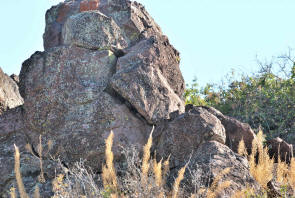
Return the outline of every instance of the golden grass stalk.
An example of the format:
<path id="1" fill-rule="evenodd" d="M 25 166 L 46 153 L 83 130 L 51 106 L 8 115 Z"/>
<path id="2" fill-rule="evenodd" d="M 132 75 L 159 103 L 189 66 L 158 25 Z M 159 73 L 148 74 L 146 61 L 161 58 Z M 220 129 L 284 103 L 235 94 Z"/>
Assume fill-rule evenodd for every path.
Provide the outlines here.
<path id="1" fill-rule="evenodd" d="M 250 197 L 248 198 L 252 197 L 250 198 L 254 197 L 253 198 L 255 197 L 255 193 L 253 188 L 246 187 L 248 188 L 245 188 L 241 190 L 235 192 L 231 197 L 232 198 L 246 198 Z"/>
<path id="2" fill-rule="evenodd" d="M 245 144 L 245 143 L 243 139 L 239 142 L 238 149 L 238 154 L 239 154 L 243 156 L 248 156 L 248 155 Z"/>
<path id="3" fill-rule="evenodd" d="M 25 146 L 25 149 L 29 152 L 34 156 L 36 156 L 33 151 L 32 148 L 31 144 L 27 143 Z"/>
<path id="4" fill-rule="evenodd" d="M 164 161 L 163 165 L 164 167 L 163 172 L 163 176 L 166 176 L 168 173 L 170 168 L 169 164 L 170 156 L 172 155 L 169 155 L 167 159 Z"/>
<path id="5" fill-rule="evenodd" d="M 208 190 L 207 194 L 207 198 L 214 198 L 219 194 L 220 194 L 222 190 L 229 187 L 231 184 L 231 182 L 229 181 L 225 181 L 219 184 L 219 183 L 223 176 L 227 175 L 230 171 L 230 168 L 226 168 L 218 174 L 214 179 Z"/>
<path id="6" fill-rule="evenodd" d="M 36 185 L 34 193 L 34 198 L 40 198 L 40 194 L 38 185 Z"/>
<path id="7" fill-rule="evenodd" d="M 154 129 L 154 125 L 150 134 L 147 142 L 144 146 L 143 149 L 143 156 L 141 170 L 141 180 L 143 185 L 145 185 L 147 180 L 149 168 L 150 151 L 152 144 L 152 136 Z"/>
<path id="8" fill-rule="evenodd" d="M 15 190 L 16 190 L 13 186 L 11 189 L 10 187 L 10 191 L 9 195 L 10 193 L 10 198 L 16 198 L 16 194 Z"/>
<path id="9" fill-rule="evenodd" d="M 221 183 L 220 183 L 215 190 L 211 195 L 212 196 L 207 196 L 207 198 L 216 198 L 223 190 L 227 188 L 231 185 L 231 181 L 225 181 Z"/>
<path id="10" fill-rule="evenodd" d="M 178 171 L 178 176 L 175 181 L 173 187 L 172 198 L 177 198 L 179 191 L 180 184 L 184 177 L 185 169 L 186 171 L 187 163 L 185 166 Z"/>
<path id="11" fill-rule="evenodd" d="M 40 174 L 38 178 L 40 183 L 45 183 L 45 180 L 43 168 L 42 153 L 43 152 L 42 143 L 42 137 L 40 134 L 39 139 L 38 154 L 39 154 L 40 170 Z"/>
<path id="12" fill-rule="evenodd" d="M 252 152 L 249 158 L 250 173 L 260 185 L 266 189 L 267 189 L 267 183 L 273 178 L 273 174 L 274 160 L 269 157 L 268 153 L 268 149 L 267 147 L 263 148 L 264 135 L 262 131 L 260 130 L 256 137 L 252 142 Z M 258 153 L 258 162 L 256 165 L 256 157 Z"/>
<path id="13" fill-rule="evenodd" d="M 288 182 L 292 189 L 295 191 L 295 158 L 292 157 L 290 163 L 288 174 Z"/>
<path id="14" fill-rule="evenodd" d="M 164 179 L 163 175 L 162 174 L 162 160 L 161 158 L 160 162 L 157 162 L 155 158 L 153 160 L 153 171 L 154 173 L 156 186 L 162 190 Z M 162 191 L 157 195 L 157 198 L 161 198 L 164 197 L 164 192 Z"/>
<path id="15" fill-rule="evenodd" d="M 29 198 L 28 194 L 26 193 L 24 185 L 22 179 L 20 171 L 20 157 L 19 148 L 15 145 L 14 144 L 15 150 L 15 165 L 14 167 L 16 179 L 19 192 L 21 198 Z"/>
<path id="16" fill-rule="evenodd" d="M 114 156 L 112 151 L 112 147 L 114 135 L 113 131 L 112 130 L 110 134 L 108 137 L 105 141 L 106 146 L 105 151 L 106 161 L 106 165 L 103 165 L 102 170 L 103 183 L 105 188 L 107 188 L 111 187 L 111 189 L 116 191 L 117 189 L 117 178 L 113 162 Z"/>
<path id="17" fill-rule="evenodd" d="M 278 155 L 277 171 L 276 169 L 277 182 L 281 184 L 287 184 L 288 182 L 288 166 L 285 162 L 281 161 L 280 155 L 279 157 Z"/>
<path id="18" fill-rule="evenodd" d="M 155 158 L 153 161 L 153 170 L 155 178 L 156 186 L 158 187 L 162 187 L 162 182 L 163 184 L 162 177 L 162 160 L 161 158 L 160 162 L 157 162 Z"/>

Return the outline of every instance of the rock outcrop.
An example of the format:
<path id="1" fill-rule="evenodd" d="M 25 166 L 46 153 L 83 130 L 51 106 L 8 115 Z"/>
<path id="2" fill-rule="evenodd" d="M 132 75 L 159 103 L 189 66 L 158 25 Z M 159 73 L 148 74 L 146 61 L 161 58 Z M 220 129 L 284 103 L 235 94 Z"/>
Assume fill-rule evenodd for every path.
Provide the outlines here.
<path id="1" fill-rule="evenodd" d="M 155 143 L 153 149 L 158 156 L 166 158 L 171 154 L 170 165 L 172 174 L 189 161 L 189 168 L 193 170 L 198 169 L 203 176 L 215 177 L 222 170 L 228 167 L 232 168 L 227 178 L 233 181 L 231 188 L 221 193 L 230 195 L 236 190 L 247 187 L 260 188 L 249 174 L 247 160 L 235 153 L 240 140 L 243 138 L 249 151 L 255 135 L 250 126 L 224 115 L 215 109 L 207 107 L 196 107 L 189 105 L 185 107 L 183 97 L 185 86 L 179 66 L 179 52 L 170 44 L 168 39 L 141 4 L 127 0 L 67 0 L 48 10 L 46 14 L 46 26 L 44 36 L 44 51 L 35 53 L 23 63 L 19 78 L 15 76 L 9 77 L 0 70 L 0 113 L 5 112 L 0 117 L 0 175 L 0 197 L 8 197 L 8 190 L 15 185 L 13 166 L 14 162 L 13 154 L 14 150 L 13 145 L 17 145 L 21 152 L 21 171 L 27 192 L 32 195 L 37 181 L 43 198 L 52 196 L 51 181 L 55 177 L 56 159 L 59 159 L 63 167 L 70 167 L 82 158 L 86 160 L 86 165 L 99 174 L 104 160 L 105 140 L 110 131 L 114 131 L 114 159 L 122 163 L 121 147 L 136 145 L 140 150 L 146 141 L 154 124 L 155 128 L 153 136 Z M 44 181 L 37 180 L 40 174 L 40 144 L 43 149 L 42 157 L 43 163 Z M 211 181 L 200 180 L 198 185 L 209 185 Z M 187 192 L 192 192 L 192 186 L 188 185 Z M 185 182 L 190 178 L 186 175 Z"/>
<path id="2" fill-rule="evenodd" d="M 32 193 L 33 187 L 30 181 L 37 180 L 40 169 L 36 152 L 40 144 L 40 134 L 44 145 L 43 160 L 47 163 L 54 163 L 53 159 L 60 159 L 63 165 L 69 167 L 81 158 L 86 159 L 87 166 L 99 172 L 104 158 L 104 141 L 111 131 L 115 133 L 114 146 L 115 160 L 120 160 L 121 154 L 121 146 L 137 145 L 140 149 L 145 143 L 153 125 L 162 120 L 170 118 L 170 113 L 175 111 L 184 112 L 184 104 L 182 97 L 184 90 L 184 81 L 179 68 L 179 53 L 169 42 L 168 38 L 162 34 L 161 30 L 141 4 L 127 0 L 86 0 L 67 0 L 48 10 L 46 14 L 46 26 L 44 36 L 44 52 L 37 52 L 24 62 L 19 77 L 19 90 L 24 102 L 23 106 L 10 112 L 5 113 L 0 119 L 1 134 L 0 145 L 8 148 L 0 150 L 1 165 L 9 177 L 1 178 L 0 191 L 6 193 L 13 184 L 13 146 L 14 142 L 23 151 L 22 156 L 29 160 L 22 163 L 24 167 L 32 166 L 34 170 L 30 173 L 24 169 L 22 173 L 28 190 Z M 10 77 L 5 78 L 0 88 L 13 86 L 20 99 L 16 82 Z M 46 182 L 50 182 L 54 175 L 51 171 L 53 166 L 43 166 L 46 174 Z M 49 189 L 40 187 L 41 194 L 48 195 Z M 14 107 L 9 100 L 4 102 L 8 109 Z M 25 151 L 26 144 L 30 146 L 33 153 Z M 21 121 L 13 120 L 21 117 Z M 22 101 L 16 104 L 22 105 Z"/>

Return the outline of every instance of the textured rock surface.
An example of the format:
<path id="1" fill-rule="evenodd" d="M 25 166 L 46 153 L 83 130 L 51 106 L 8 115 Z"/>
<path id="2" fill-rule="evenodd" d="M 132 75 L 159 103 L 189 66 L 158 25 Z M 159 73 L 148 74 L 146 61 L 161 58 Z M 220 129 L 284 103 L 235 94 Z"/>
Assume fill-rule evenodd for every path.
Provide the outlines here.
<path id="1" fill-rule="evenodd" d="M 127 147 L 132 144 L 141 148 L 145 144 L 152 127 L 150 124 L 169 117 L 170 113 L 174 111 L 184 112 L 182 97 L 184 89 L 184 82 L 179 67 L 179 55 L 141 4 L 124 0 L 67 0 L 48 10 L 46 14 L 46 28 L 43 36 L 45 52 L 37 52 L 23 63 L 18 83 L 18 76 L 7 77 L 1 70 L 0 98 L 4 110 L 23 104 L 23 106 L 10 110 L 0 116 L 0 174 L 5 176 L 1 177 L 0 186 L 0 197 L 8 197 L 7 191 L 15 184 L 13 167 L 14 163 L 14 151 L 13 144 L 17 145 L 21 152 L 21 171 L 27 192 L 32 194 L 37 183 L 44 198 L 52 196 L 51 182 L 55 175 L 56 159 L 60 159 L 63 165 L 70 166 L 81 158 L 86 159 L 86 164 L 96 171 L 100 171 L 104 157 L 104 141 L 112 129 L 115 135 L 113 149 L 115 156 L 115 160 L 121 160 L 121 146 Z M 40 170 L 38 149 L 40 145 L 40 135 L 42 135 L 44 173 L 46 182 L 42 184 L 38 181 Z M 127 77 L 136 81 L 138 90 L 134 86 L 131 81 L 122 83 Z M 119 85 L 131 87 L 127 94 L 122 94 L 125 90 Z M 136 101 L 143 101 L 145 106 L 136 104 Z M 136 96 L 132 92 L 143 90 Z M 137 64 L 130 64 L 137 58 Z M 32 152 L 28 150 L 28 145 L 32 148 Z"/>
<path id="2" fill-rule="evenodd" d="M 2 113 L 8 109 L 11 109 L 15 107 L 19 106 L 23 104 L 23 100 L 19 93 L 18 86 L 16 82 L 2 71 L 1 67 L 0 69 L 0 113 Z"/>
<path id="3" fill-rule="evenodd" d="M 49 48 L 65 44 L 62 34 L 62 30 L 67 19 L 72 16 L 81 12 L 94 11 L 99 11 L 104 14 L 108 17 L 112 18 L 115 22 L 120 28 L 125 40 L 129 46 L 136 44 L 139 40 L 144 38 L 148 38 L 153 35 L 162 35 L 161 29 L 154 21 L 141 4 L 127 0 L 76 0 L 74 1 L 70 0 L 66 0 L 66 1 L 55 6 L 48 10 L 46 14 L 46 27 L 45 32 L 43 36 L 44 40 L 44 46 L 45 50 L 49 49 Z M 91 38 L 97 41 L 97 38 L 93 37 Z M 91 43 L 88 37 L 87 43 Z M 85 30 L 86 26 L 83 29 Z"/>
<path id="4" fill-rule="evenodd" d="M 150 126 L 135 116 L 125 104 L 107 93 L 107 84 L 114 71 L 117 58 L 109 50 L 93 51 L 83 48 L 73 46 L 71 47 L 58 47 L 46 52 L 34 54 L 31 58 L 24 63 L 21 73 L 21 92 L 24 97 L 25 102 L 24 106 L 25 122 L 26 127 L 34 145 L 38 144 L 38 139 L 36 134 L 43 134 L 43 138 L 48 141 L 52 139 L 53 147 L 49 154 L 57 158 L 61 158 L 66 163 L 70 163 L 78 160 L 82 157 L 88 160 L 92 167 L 98 169 L 102 164 L 97 162 L 103 160 L 104 150 L 104 140 L 112 129 L 115 134 L 115 143 L 117 147 L 131 143 L 140 145 L 144 144 L 146 137 L 150 130 Z M 74 145 L 80 145 L 78 148 Z"/>
<path id="5" fill-rule="evenodd" d="M 169 117 L 170 113 L 174 111 L 184 112 L 182 96 L 184 89 L 184 82 L 179 67 L 179 54 L 162 34 L 160 29 L 140 4 L 126 0 L 108 0 L 95 1 L 69 0 L 52 7 L 46 14 L 46 26 L 44 36 L 44 52 L 37 52 L 23 63 L 20 75 L 20 92 L 24 99 L 23 112 L 23 130 L 28 142 L 35 151 L 38 147 L 40 134 L 45 147 L 43 157 L 47 160 L 59 158 L 64 165 L 70 166 L 81 158 L 86 159 L 86 164 L 96 171 L 100 171 L 104 157 L 104 141 L 111 131 L 114 130 L 114 148 L 115 160 L 121 160 L 121 146 L 127 147 L 134 144 L 141 148 L 145 144 L 152 127 L 150 124 Z M 44 170 L 47 174 L 48 180 L 52 177 L 51 168 L 45 167 Z M 36 163 L 32 159 L 24 164 Z M 136 101 L 140 101 L 145 104 L 138 105 Z M 45 183 L 44 192 L 48 192 Z M 131 89 L 124 90 L 125 85 Z M 50 141 L 50 148 L 46 146 Z M 32 190 L 32 186 L 28 185 L 30 190 Z M 136 59 L 136 63 L 130 64 Z M 37 175 L 36 171 L 33 175 Z"/>
<path id="6" fill-rule="evenodd" d="M 278 137 L 276 138 L 274 138 L 266 142 L 267 145 L 269 149 L 269 153 L 270 157 L 274 157 L 276 163 L 278 160 L 278 158 L 279 156 L 282 161 L 286 161 L 288 164 L 290 161 L 291 157 L 293 157 L 293 145 L 291 144 L 289 144 L 285 141 Z"/>
<path id="7" fill-rule="evenodd" d="M 164 36 L 159 38 L 155 37 L 151 37 L 150 39 L 142 41 L 127 51 L 127 55 L 119 58 L 117 66 L 117 72 L 112 78 L 111 87 L 131 103 L 142 116 L 150 123 L 155 123 L 164 118 L 169 118 L 169 114 L 177 110 L 184 113 L 184 103 L 181 99 L 184 88 L 184 81 L 178 66 L 178 62 L 177 57 L 179 57 L 178 53 L 169 43 L 168 39 Z"/>
<path id="8" fill-rule="evenodd" d="M 215 109 L 211 107 L 202 107 L 205 108 L 219 119 L 224 127 L 226 132 L 226 145 L 231 148 L 234 152 L 237 152 L 239 143 L 242 139 L 244 140 L 248 153 L 251 153 L 252 143 L 253 139 L 257 138 L 256 137 L 255 133 L 254 133 L 249 124 L 243 123 L 234 118 L 229 117 L 222 114 L 222 113 Z"/>
<path id="9" fill-rule="evenodd" d="M 226 192 L 230 193 L 247 185 L 257 187 L 253 179 L 249 176 L 248 167 L 245 159 L 232 152 L 225 144 L 236 151 L 238 142 L 243 138 L 247 146 L 251 145 L 252 140 L 255 136 L 250 127 L 224 115 L 212 108 L 186 106 L 186 112 L 182 98 L 184 90 L 184 81 L 179 68 L 179 54 L 141 4 L 127 0 L 66 0 L 47 11 L 44 38 L 44 52 L 37 52 L 22 64 L 19 84 L 16 77 L 11 78 L 0 71 L 0 103 L 5 109 L 14 108 L 0 115 L 0 174 L 5 176 L 1 177 L 0 184 L 1 196 L 6 196 L 10 187 L 14 185 L 13 160 L 13 144 L 19 145 L 21 152 L 21 170 L 27 191 L 32 193 L 40 173 L 38 149 L 40 145 L 40 135 L 42 135 L 44 170 L 46 182 L 39 185 L 42 196 L 49 197 L 51 192 L 50 184 L 55 175 L 56 162 L 52 159 L 60 159 L 63 165 L 69 167 L 81 158 L 86 159 L 86 165 L 97 172 L 101 170 L 104 154 L 105 139 L 112 129 L 115 135 L 113 148 L 115 160 L 121 161 L 121 146 L 137 145 L 140 149 L 145 144 L 153 124 L 157 125 L 154 133 L 155 149 L 159 156 L 166 158 L 171 154 L 170 164 L 174 171 L 184 165 L 191 156 L 190 168 L 194 168 L 198 165 L 203 175 L 208 174 L 213 177 L 226 167 L 233 167 L 230 178 L 234 182 L 233 186 Z M 22 104 L 21 95 L 24 99 L 24 106 L 15 107 Z M 33 150 L 27 150 L 28 144 Z M 200 185 L 206 181 L 200 180 Z M 20 97 L 17 84 L 19 85 Z"/>
<path id="10" fill-rule="evenodd" d="M 208 141 L 214 140 L 224 144 L 226 138 L 225 134 L 225 130 L 220 121 L 213 115 L 206 110 L 200 107 L 193 107 L 193 108 L 170 121 L 165 121 L 158 125 L 154 135 L 156 140 L 156 151 L 159 156 L 165 159 L 170 155 L 170 167 L 176 167 L 188 161 L 191 154 L 195 154 L 196 151 L 201 144 Z M 159 135 L 161 137 L 156 137 Z"/>
<path id="11" fill-rule="evenodd" d="M 38 182 L 38 177 L 40 174 L 40 165 L 39 158 L 35 155 L 34 155 L 26 149 L 26 146 L 30 141 L 28 137 L 24 132 L 25 128 L 23 121 L 23 110 L 22 106 L 6 111 L 4 114 L 0 115 L 0 173 L 1 177 L 0 182 L 0 197 L 9 198 L 9 189 L 14 186 L 16 186 L 14 171 L 14 144 L 18 146 L 20 151 L 21 157 L 21 174 L 26 188 L 28 193 L 33 194 L 33 190 L 35 186 Z M 54 162 L 47 159 L 43 159 L 43 164 L 45 168 L 45 175 L 46 183 L 40 186 L 40 191 L 44 197 L 48 197 L 51 193 L 51 186 L 50 179 L 53 179 L 54 175 Z"/>
<path id="12" fill-rule="evenodd" d="M 215 141 L 211 141 L 201 144 L 196 151 L 192 156 L 190 160 L 187 169 L 193 172 L 186 171 L 185 176 L 184 183 L 186 191 L 190 193 L 193 193 L 201 188 L 205 187 L 210 186 L 213 181 L 213 178 L 215 178 L 226 168 L 230 168 L 229 173 L 221 178 L 220 183 L 226 181 L 231 181 L 230 187 L 223 190 L 221 192 L 217 197 L 229 197 L 239 190 L 244 189 L 248 187 L 259 191 L 260 187 L 250 174 L 249 171 L 249 167 L 247 159 L 235 153 L 229 148 L 225 145 Z M 180 167 L 172 171 L 172 175 L 176 175 L 177 171 Z M 196 184 L 192 183 L 192 178 L 196 179 Z"/>
<path id="13" fill-rule="evenodd" d="M 117 24 L 110 18 L 98 11 L 86 11 L 88 12 L 83 12 L 72 16 L 67 19 L 63 28 L 62 33 L 62 37 L 65 45 L 74 45 L 90 49 L 109 49 L 113 46 L 116 48 L 121 49 L 127 47 L 127 43 L 124 40 L 122 36 L 121 31 Z"/>

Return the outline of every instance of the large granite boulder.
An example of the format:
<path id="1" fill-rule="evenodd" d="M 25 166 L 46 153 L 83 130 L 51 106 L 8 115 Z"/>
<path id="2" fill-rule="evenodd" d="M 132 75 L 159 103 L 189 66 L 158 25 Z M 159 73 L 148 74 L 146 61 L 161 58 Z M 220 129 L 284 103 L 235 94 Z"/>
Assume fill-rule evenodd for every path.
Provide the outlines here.
<path id="1" fill-rule="evenodd" d="M 139 149 L 145 144 L 153 125 L 164 119 L 169 119 L 171 113 L 175 111 L 184 112 L 184 104 L 182 97 L 184 90 L 184 81 L 179 68 L 179 54 L 169 42 L 168 38 L 162 34 L 161 30 L 145 10 L 141 4 L 127 0 L 73 0 L 66 0 L 46 12 L 46 26 L 44 36 L 44 52 L 37 52 L 24 62 L 20 74 L 19 90 L 25 102 L 22 108 L 22 130 L 18 133 L 26 137 L 25 142 L 16 144 L 21 146 L 28 143 L 34 151 L 38 150 L 41 134 L 44 147 L 43 159 L 52 162 L 56 159 L 60 159 L 63 165 L 69 167 L 82 158 L 87 160 L 85 165 L 100 173 L 104 158 L 105 140 L 112 129 L 114 133 L 114 145 L 113 149 L 115 160 L 121 161 L 121 146 L 137 145 Z M 46 166 L 44 169 L 50 182 L 53 175 L 50 168 Z M 28 166 L 35 161 L 36 156 L 27 157 L 30 153 L 26 157 L 31 160 L 24 162 L 24 166 Z M 11 166 L 9 161 L 4 157 L 4 166 Z M 32 186 L 28 185 L 28 191 L 32 191 Z M 50 149 L 47 143 L 50 142 Z"/>
<path id="2" fill-rule="evenodd" d="M 19 106 L 23 104 L 23 100 L 19 93 L 18 86 L 16 82 L 9 76 L 3 72 L 1 68 L 0 69 L 0 114 L 4 112 L 9 109 Z"/>
<path id="3" fill-rule="evenodd" d="M 121 146 L 137 145 L 139 149 L 145 144 L 153 125 L 163 119 L 168 119 L 173 111 L 184 112 L 184 104 L 182 97 L 184 90 L 184 81 L 179 68 L 179 55 L 141 4 L 127 0 L 67 0 L 48 10 L 46 14 L 46 28 L 43 36 L 45 52 L 36 52 L 27 60 L 23 63 L 18 82 L 17 76 L 8 77 L 1 70 L 0 97 L 3 110 L 13 108 L 0 116 L 0 168 L 1 178 L 0 185 L 1 197 L 8 197 L 8 192 L 11 187 L 16 186 L 14 172 L 13 144 L 17 145 L 21 152 L 21 172 L 27 192 L 32 196 L 36 183 L 39 187 L 42 197 L 48 197 L 52 195 L 51 183 L 56 174 L 56 160 L 59 159 L 63 167 L 70 167 L 82 158 L 86 160 L 86 166 L 100 173 L 104 158 L 105 140 L 111 130 L 115 133 L 113 149 L 115 160 L 121 161 Z M 41 172 L 39 151 L 40 143 L 40 134 L 43 147 L 42 159 L 45 183 L 37 180 Z M 138 84 L 128 81 L 132 78 Z M 23 106 L 14 108 L 22 103 Z M 137 63 L 131 63 L 136 59 Z M 126 91 L 125 87 L 131 88 Z M 137 101 L 143 102 L 138 105 Z"/>
<path id="4" fill-rule="evenodd" d="M 181 114 L 170 120 L 164 121 L 158 125 L 156 129 L 154 134 L 154 138 L 156 143 L 155 149 L 157 154 L 161 159 L 162 156 L 165 160 L 170 154 L 170 167 L 173 168 L 178 166 L 184 163 L 189 160 L 190 156 L 195 153 L 200 145 L 205 142 L 212 141 L 216 141 L 225 144 L 226 137 L 224 128 L 220 121 L 213 114 L 209 113 L 206 109 L 199 107 L 194 107 L 183 114 Z"/>

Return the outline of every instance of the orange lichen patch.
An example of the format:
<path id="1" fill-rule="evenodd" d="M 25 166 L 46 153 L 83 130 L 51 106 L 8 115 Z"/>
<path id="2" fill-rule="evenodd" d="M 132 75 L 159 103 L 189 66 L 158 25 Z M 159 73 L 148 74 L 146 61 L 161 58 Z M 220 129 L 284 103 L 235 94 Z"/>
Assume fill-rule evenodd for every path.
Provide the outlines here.
<path id="1" fill-rule="evenodd" d="M 98 9 L 99 4 L 99 0 L 83 0 L 82 2 L 81 0 L 80 7 L 80 12 L 91 10 L 95 10 Z"/>
<path id="2" fill-rule="evenodd" d="M 63 22 L 65 19 L 67 15 L 70 10 L 70 6 L 66 4 L 63 4 L 58 11 L 57 23 L 58 22 Z"/>

